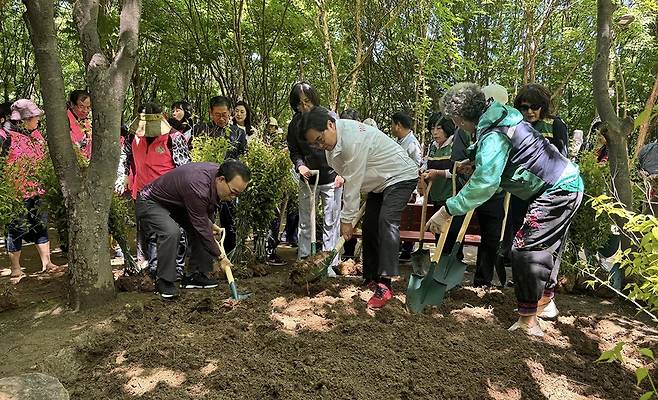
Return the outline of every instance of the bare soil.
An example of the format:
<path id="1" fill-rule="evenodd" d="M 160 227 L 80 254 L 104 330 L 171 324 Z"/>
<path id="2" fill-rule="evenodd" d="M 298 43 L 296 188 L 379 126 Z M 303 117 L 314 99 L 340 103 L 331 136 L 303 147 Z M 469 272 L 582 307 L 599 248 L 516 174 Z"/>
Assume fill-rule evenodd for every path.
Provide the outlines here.
<path id="1" fill-rule="evenodd" d="M 252 298 L 238 303 L 225 301 L 229 291 L 224 281 L 218 289 L 185 291 L 176 302 L 163 302 L 151 293 L 119 293 L 116 301 L 91 311 L 72 312 L 65 306 L 66 274 L 30 275 L 10 290 L 18 308 L 0 313 L 0 375 L 4 376 L 37 370 L 59 377 L 74 399 L 367 399 L 488 399 L 505 400 L 528 399 L 637 399 L 648 387 L 636 387 L 634 370 L 645 363 L 637 353 L 637 347 L 651 347 L 658 354 L 658 332 L 623 302 L 593 297 L 559 294 L 556 301 L 561 313 L 557 321 L 545 323 L 546 338 L 536 339 L 505 330 L 515 321 L 513 289 L 485 290 L 466 287 L 453 290 L 442 306 L 418 315 L 408 314 L 404 306 L 405 279 L 394 283 L 395 297 L 383 310 L 374 312 L 365 306 L 371 292 L 360 287 L 358 278 L 328 279 L 301 287 L 289 281 L 290 267 L 272 268 L 267 276 L 236 281 L 239 289 L 253 292 Z M 600 353 L 621 341 L 626 342 L 624 363 L 594 364 Z M 280 254 L 291 261 L 293 251 L 283 249 Z M 650 365 L 652 375 L 657 379 L 655 367 Z"/>

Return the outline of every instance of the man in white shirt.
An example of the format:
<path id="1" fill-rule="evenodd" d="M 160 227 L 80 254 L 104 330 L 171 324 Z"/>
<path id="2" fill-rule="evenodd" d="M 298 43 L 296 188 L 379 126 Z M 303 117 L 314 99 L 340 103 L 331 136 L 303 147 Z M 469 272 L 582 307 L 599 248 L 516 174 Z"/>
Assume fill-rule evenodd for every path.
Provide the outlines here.
<path id="1" fill-rule="evenodd" d="M 343 196 L 344 206 L 340 216 L 341 224 L 341 234 L 347 239 L 351 238 L 354 228 L 352 224 L 358 212 L 360 200 L 360 193 L 367 193 L 366 208 L 363 223 L 363 273 L 365 284 L 374 286 L 375 292 L 368 302 L 370 308 L 381 308 L 394 296 L 391 287 L 391 278 L 399 275 L 398 249 L 399 245 L 399 230 L 401 213 L 417 183 L 418 175 L 418 166 L 395 141 L 377 129 L 356 121 L 334 119 L 324 107 L 316 107 L 303 115 L 300 126 L 300 133 L 311 147 L 325 150 L 328 164 L 345 180 Z"/>
<path id="2" fill-rule="evenodd" d="M 411 129 L 412 124 L 412 120 L 410 116 L 403 112 L 397 112 L 391 116 L 391 133 L 397 138 L 397 142 L 406 152 L 419 168 L 423 162 L 421 146 Z M 401 250 L 399 258 L 400 262 L 409 262 L 411 259 L 411 254 L 413 250 L 414 242 L 410 241 L 406 241 L 401 244 L 400 248 Z"/>
<path id="3" fill-rule="evenodd" d="M 392 134 L 397 138 L 397 142 L 407 153 L 411 159 L 415 161 L 418 167 L 420 167 L 422 160 L 422 152 L 420 144 L 411 128 L 412 124 L 412 120 L 410 116 L 403 112 L 398 112 L 392 115 L 391 120 L 392 120 L 391 129 Z"/>

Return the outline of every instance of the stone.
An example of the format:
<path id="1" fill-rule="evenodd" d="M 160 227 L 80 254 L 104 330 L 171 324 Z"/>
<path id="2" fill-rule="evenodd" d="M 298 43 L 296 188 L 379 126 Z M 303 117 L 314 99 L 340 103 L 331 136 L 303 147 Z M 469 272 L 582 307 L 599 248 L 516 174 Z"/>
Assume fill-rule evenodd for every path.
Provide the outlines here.
<path id="1" fill-rule="evenodd" d="M 70 398 L 68 392 L 57 378 L 41 373 L 28 373 L 22 375 L 4 378 L 0 379 L 0 400 L 67 400 Z"/>

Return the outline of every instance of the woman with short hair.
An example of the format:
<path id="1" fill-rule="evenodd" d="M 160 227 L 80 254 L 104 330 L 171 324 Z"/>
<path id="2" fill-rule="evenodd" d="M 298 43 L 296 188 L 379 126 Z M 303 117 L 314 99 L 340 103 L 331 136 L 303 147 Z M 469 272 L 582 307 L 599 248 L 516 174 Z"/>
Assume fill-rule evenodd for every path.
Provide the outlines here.
<path id="1" fill-rule="evenodd" d="M 509 330 L 521 329 L 530 335 L 543 336 L 543 332 L 536 317 L 550 307 L 557 316 L 557 309 L 553 300 L 563 241 L 571 221 L 582 200 L 584 185 L 577 166 L 564 156 L 526 121 L 518 110 L 494 101 L 487 101 L 481 87 L 471 83 L 461 83 L 450 88 L 440 101 L 443 112 L 452 118 L 455 125 L 474 135 L 476 140 L 473 150 L 474 172 L 470 179 L 458 194 L 447 199 L 445 206 L 435 213 L 427 224 L 429 229 L 436 233 L 447 233 L 452 216 L 463 215 L 484 203 L 500 188 L 530 203 L 522 227 L 515 233 L 511 254 L 519 319 Z"/>

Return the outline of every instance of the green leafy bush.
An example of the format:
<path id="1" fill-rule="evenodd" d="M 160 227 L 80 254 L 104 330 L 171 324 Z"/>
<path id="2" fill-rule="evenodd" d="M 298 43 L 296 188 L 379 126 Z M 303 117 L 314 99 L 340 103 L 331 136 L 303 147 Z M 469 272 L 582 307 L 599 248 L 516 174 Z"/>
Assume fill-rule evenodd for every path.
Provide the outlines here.
<path id="1" fill-rule="evenodd" d="M 242 161 L 250 168 L 252 179 L 246 190 L 238 199 L 236 214 L 237 227 L 237 245 L 231 261 L 237 264 L 250 261 L 246 241 L 252 228 L 255 236 L 260 239 L 256 244 L 256 259 L 263 259 L 265 252 L 265 244 L 264 240 L 269 227 L 276 215 L 276 211 L 284 196 L 284 191 L 292 185 L 286 182 L 290 175 L 291 162 L 288 155 L 285 151 L 269 146 L 259 139 L 254 139 L 249 144 L 248 150 Z"/>
<path id="2" fill-rule="evenodd" d="M 582 155 L 579 163 L 581 175 L 584 181 L 585 189 L 585 197 L 583 203 L 573 219 L 569 232 L 570 238 L 572 242 L 576 247 L 584 249 L 590 253 L 594 253 L 608 241 L 610 234 L 610 221 L 606 218 L 597 218 L 596 210 L 592 206 L 587 200 L 596 197 L 607 194 L 609 189 L 610 175 L 608 164 L 601 165 L 597 163 L 595 154 L 591 152 Z"/>
<path id="3" fill-rule="evenodd" d="M 223 137 L 212 137 L 204 135 L 192 137 L 192 146 L 191 157 L 193 162 L 212 162 L 220 164 L 225 160 L 226 154 L 232 147 L 231 143 Z"/>
<path id="4" fill-rule="evenodd" d="M 619 263 L 626 277 L 632 278 L 626 286 L 624 290 L 629 293 L 627 298 L 645 303 L 650 312 L 658 311 L 658 220 L 655 216 L 636 213 L 626 210 L 623 205 L 608 196 L 603 195 L 591 200 L 592 206 L 596 211 L 597 216 L 606 215 L 610 217 L 615 216 L 621 217 L 625 221 L 622 231 L 631 239 L 631 246 L 627 249 L 617 252 L 614 260 Z"/>
<path id="5" fill-rule="evenodd" d="M 17 190 L 15 185 L 11 179 L 14 167 L 7 164 L 5 159 L 3 157 L 0 161 L 0 231 L 4 232 L 5 228 L 10 222 L 24 214 L 25 214 L 26 210 L 20 194 Z"/>

